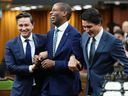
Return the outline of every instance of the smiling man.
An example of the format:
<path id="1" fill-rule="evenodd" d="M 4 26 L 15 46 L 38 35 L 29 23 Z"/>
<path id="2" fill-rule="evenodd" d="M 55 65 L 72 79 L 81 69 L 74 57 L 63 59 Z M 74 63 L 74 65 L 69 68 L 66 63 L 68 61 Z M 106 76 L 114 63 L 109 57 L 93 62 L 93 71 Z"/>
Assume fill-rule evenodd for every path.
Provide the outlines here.
<path id="1" fill-rule="evenodd" d="M 82 53 L 82 49 L 80 46 L 80 40 L 81 36 L 79 32 L 73 27 L 68 23 L 69 18 L 70 19 L 72 11 L 70 6 L 68 4 L 64 3 L 55 3 L 52 8 L 52 9 L 50 13 L 51 22 L 55 25 L 55 28 L 51 29 L 47 35 L 47 45 L 48 59 L 46 59 L 41 63 L 43 68 L 48 71 L 48 77 L 46 80 L 45 84 L 46 84 L 42 89 L 42 95 L 40 96 L 78 96 L 81 90 L 81 86 L 80 75 L 78 70 L 74 72 L 75 71 L 70 70 L 68 63 L 69 60 L 71 55 L 74 54 L 77 59 L 81 61 L 83 60 L 82 57 L 83 57 Z"/>
<path id="2" fill-rule="evenodd" d="M 89 8 L 84 12 L 83 13 L 81 17 L 82 19 L 82 25 L 85 32 L 83 33 L 82 38 L 82 46 L 83 50 L 84 58 L 86 64 L 88 77 L 86 94 L 88 96 L 100 96 L 100 92 L 102 91 L 102 85 L 104 81 L 104 76 L 109 73 L 111 73 L 114 71 L 114 67 L 113 66 L 118 59 L 123 65 L 124 63 L 124 70 L 127 74 L 128 72 L 128 58 L 126 57 L 122 42 L 116 38 L 111 34 L 110 33 L 103 30 L 102 23 L 102 19 L 101 15 L 97 9 L 93 8 Z"/>
<path id="3" fill-rule="evenodd" d="M 33 20 L 31 14 L 24 12 L 19 14 L 16 17 L 16 19 L 18 30 L 20 34 L 20 35 L 12 40 L 8 41 L 6 45 L 5 61 L 7 65 L 8 70 L 13 74 L 16 75 L 12 89 L 11 96 L 39 96 L 40 90 L 41 85 L 42 81 L 39 75 L 41 74 L 42 75 L 40 72 L 35 69 L 36 65 L 32 63 L 32 59 L 35 54 L 39 54 L 39 52 L 44 51 L 46 43 L 46 37 L 42 35 L 37 34 L 33 34 L 32 31 L 34 27 Z"/>

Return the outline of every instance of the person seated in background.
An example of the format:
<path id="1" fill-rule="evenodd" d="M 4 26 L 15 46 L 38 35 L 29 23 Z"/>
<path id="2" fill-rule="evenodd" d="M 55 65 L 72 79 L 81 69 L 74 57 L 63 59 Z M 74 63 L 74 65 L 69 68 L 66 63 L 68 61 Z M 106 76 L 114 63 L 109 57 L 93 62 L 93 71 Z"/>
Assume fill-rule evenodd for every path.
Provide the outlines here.
<path id="1" fill-rule="evenodd" d="M 128 58 L 128 40 L 127 38 L 124 42 L 126 55 Z"/>
<path id="2" fill-rule="evenodd" d="M 114 25 L 113 29 L 113 33 L 117 32 L 115 31 L 120 31 L 121 29 L 121 27 L 117 24 L 115 25 Z"/>
<path id="3" fill-rule="evenodd" d="M 126 55 L 128 58 L 128 39 L 124 40 L 124 32 L 120 30 L 117 30 L 114 34 L 115 37 L 123 42 Z"/>
<path id="4" fill-rule="evenodd" d="M 124 21 L 122 24 L 122 29 L 124 32 L 125 41 L 127 38 L 128 40 L 128 21 Z"/>
<path id="5" fill-rule="evenodd" d="M 115 37 L 123 42 L 124 40 L 124 32 L 122 30 L 118 30 L 114 32 L 114 35 Z"/>

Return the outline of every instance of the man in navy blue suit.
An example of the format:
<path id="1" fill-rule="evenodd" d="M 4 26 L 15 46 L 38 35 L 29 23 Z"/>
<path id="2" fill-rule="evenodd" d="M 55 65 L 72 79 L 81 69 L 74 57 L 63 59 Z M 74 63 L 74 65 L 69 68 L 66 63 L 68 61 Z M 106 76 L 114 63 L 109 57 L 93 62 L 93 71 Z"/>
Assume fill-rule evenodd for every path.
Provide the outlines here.
<path id="1" fill-rule="evenodd" d="M 41 64 L 42 64 L 42 68 L 46 70 L 47 72 L 47 76 L 45 84 L 46 85 L 42 87 L 42 96 L 78 96 L 81 90 L 81 84 L 79 72 L 77 65 L 73 66 L 72 67 L 72 63 L 68 64 L 68 62 L 71 58 L 70 57 L 72 54 L 80 61 L 82 62 L 82 57 L 83 57 L 82 53 L 82 49 L 80 46 L 80 40 L 81 36 L 79 32 L 73 27 L 68 23 L 69 18 L 70 20 L 72 9 L 71 11 L 71 7 L 68 4 L 64 3 L 58 3 L 54 4 L 52 9 L 50 13 L 52 25 L 53 23 L 55 26 L 55 28 L 51 29 L 47 35 L 47 49 L 48 55 L 47 59 L 43 60 Z M 57 36 L 55 36 L 55 33 L 57 29 Z M 56 39 L 56 43 L 55 41 Z"/>
<path id="2" fill-rule="evenodd" d="M 128 59 L 126 56 L 123 46 L 122 42 L 114 37 L 113 35 L 108 32 L 106 32 L 103 30 L 102 23 L 102 19 L 101 15 L 97 9 L 91 8 L 89 9 L 88 9 L 83 13 L 81 17 L 82 19 L 82 25 L 85 32 L 83 33 L 82 38 L 82 46 L 84 57 L 85 62 L 86 64 L 88 77 L 87 82 L 86 95 L 89 96 L 100 96 L 100 92 L 102 91 L 102 85 L 104 81 L 104 76 L 109 73 L 112 73 L 114 70 L 113 66 L 116 61 L 119 60 L 124 66 L 124 70 L 127 74 L 128 72 Z"/>
<path id="3" fill-rule="evenodd" d="M 41 80 L 42 75 L 40 70 L 36 70 L 36 65 L 32 63 L 32 58 L 35 54 L 39 54 L 39 52 L 44 51 L 45 51 L 46 41 L 46 36 L 32 33 L 33 27 L 33 21 L 32 17 L 29 13 L 25 12 L 18 14 L 16 17 L 17 24 L 18 30 L 20 33 L 20 35 L 12 40 L 8 41 L 6 45 L 5 61 L 7 65 L 8 70 L 13 74 L 16 75 L 12 89 L 11 94 L 11 96 L 39 96 L 41 87 L 43 81 Z M 41 77 L 40 75 L 41 73 Z"/>

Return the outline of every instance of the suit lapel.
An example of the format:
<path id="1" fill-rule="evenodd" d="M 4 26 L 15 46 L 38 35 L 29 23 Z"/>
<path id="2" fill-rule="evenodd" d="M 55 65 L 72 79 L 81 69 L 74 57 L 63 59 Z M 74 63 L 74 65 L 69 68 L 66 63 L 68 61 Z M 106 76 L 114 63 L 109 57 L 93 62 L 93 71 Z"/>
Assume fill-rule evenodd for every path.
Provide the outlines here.
<path id="1" fill-rule="evenodd" d="M 55 56 L 60 53 L 63 48 L 64 45 L 66 40 L 67 40 L 68 36 L 69 36 L 69 32 L 71 28 L 71 26 L 69 24 L 68 26 L 64 32 L 63 36 L 62 37 L 58 47 L 56 51 Z"/>
<path id="2" fill-rule="evenodd" d="M 86 64 L 89 65 L 88 59 L 87 46 L 87 45 L 89 41 L 89 35 L 86 33 L 84 33 L 82 37 L 82 42 L 83 52 L 85 53 L 84 56 Z"/>
<path id="3" fill-rule="evenodd" d="M 49 41 L 48 42 L 49 47 L 50 45 L 49 50 L 49 54 L 48 52 L 49 56 L 52 56 L 50 58 L 54 57 L 53 56 L 53 38 L 55 29 L 53 29 L 47 34 L 49 34 L 48 37 L 49 35 L 48 39 Z M 49 38 L 50 38 L 51 39 L 49 39 Z"/>
<path id="4" fill-rule="evenodd" d="M 20 36 L 17 38 L 17 42 L 15 44 L 15 50 L 18 50 L 16 52 L 20 58 L 25 58 L 24 49 L 23 51 L 23 46 Z"/>
<path id="5" fill-rule="evenodd" d="M 35 55 L 37 51 L 38 53 L 37 49 L 38 51 L 38 43 L 39 43 L 38 39 L 35 34 L 32 34 L 33 40 L 34 40 L 35 50 Z"/>
<path id="6" fill-rule="evenodd" d="M 92 65 L 95 63 L 93 62 L 97 62 L 96 61 L 101 54 L 99 54 L 101 50 L 102 51 L 105 46 L 107 37 L 104 31 L 103 34 L 101 38 L 96 51 L 94 57 Z"/>

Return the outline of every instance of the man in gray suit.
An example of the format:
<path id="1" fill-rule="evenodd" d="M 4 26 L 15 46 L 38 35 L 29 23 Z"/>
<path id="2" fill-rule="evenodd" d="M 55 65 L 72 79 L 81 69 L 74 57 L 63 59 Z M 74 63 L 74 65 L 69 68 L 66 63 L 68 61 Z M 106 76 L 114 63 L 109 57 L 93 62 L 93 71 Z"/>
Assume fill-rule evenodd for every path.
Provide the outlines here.
<path id="1" fill-rule="evenodd" d="M 39 52 L 44 51 L 45 51 L 46 39 L 47 38 L 43 35 L 36 34 L 32 33 L 33 27 L 33 21 L 32 16 L 28 13 L 25 12 L 18 14 L 16 17 L 17 24 L 18 30 L 20 33 L 20 35 L 12 40 L 8 41 L 6 45 L 5 62 L 6 60 L 7 67 L 9 71 L 15 75 L 16 75 L 12 89 L 11 96 L 37 96 L 39 95 L 41 86 L 43 82 L 41 77 L 45 78 L 44 77 L 40 70 L 36 70 L 36 65 L 32 63 L 32 58 L 35 54 L 39 54 Z"/>
<path id="2" fill-rule="evenodd" d="M 113 35 L 108 32 L 105 32 L 101 24 L 102 23 L 102 19 L 101 15 L 97 9 L 92 8 L 88 9 L 84 12 L 83 13 L 81 17 L 82 19 L 82 25 L 85 32 L 83 33 L 82 38 L 82 46 L 84 57 L 85 62 L 86 64 L 88 77 L 87 75 L 87 86 L 86 95 L 93 96 L 100 96 L 101 88 L 102 90 L 102 85 L 104 81 L 104 76 L 108 73 L 112 73 L 113 71 L 113 65 L 118 59 L 124 66 L 124 70 L 127 74 L 128 72 L 128 59 L 125 54 L 122 42 L 114 37 Z"/>

